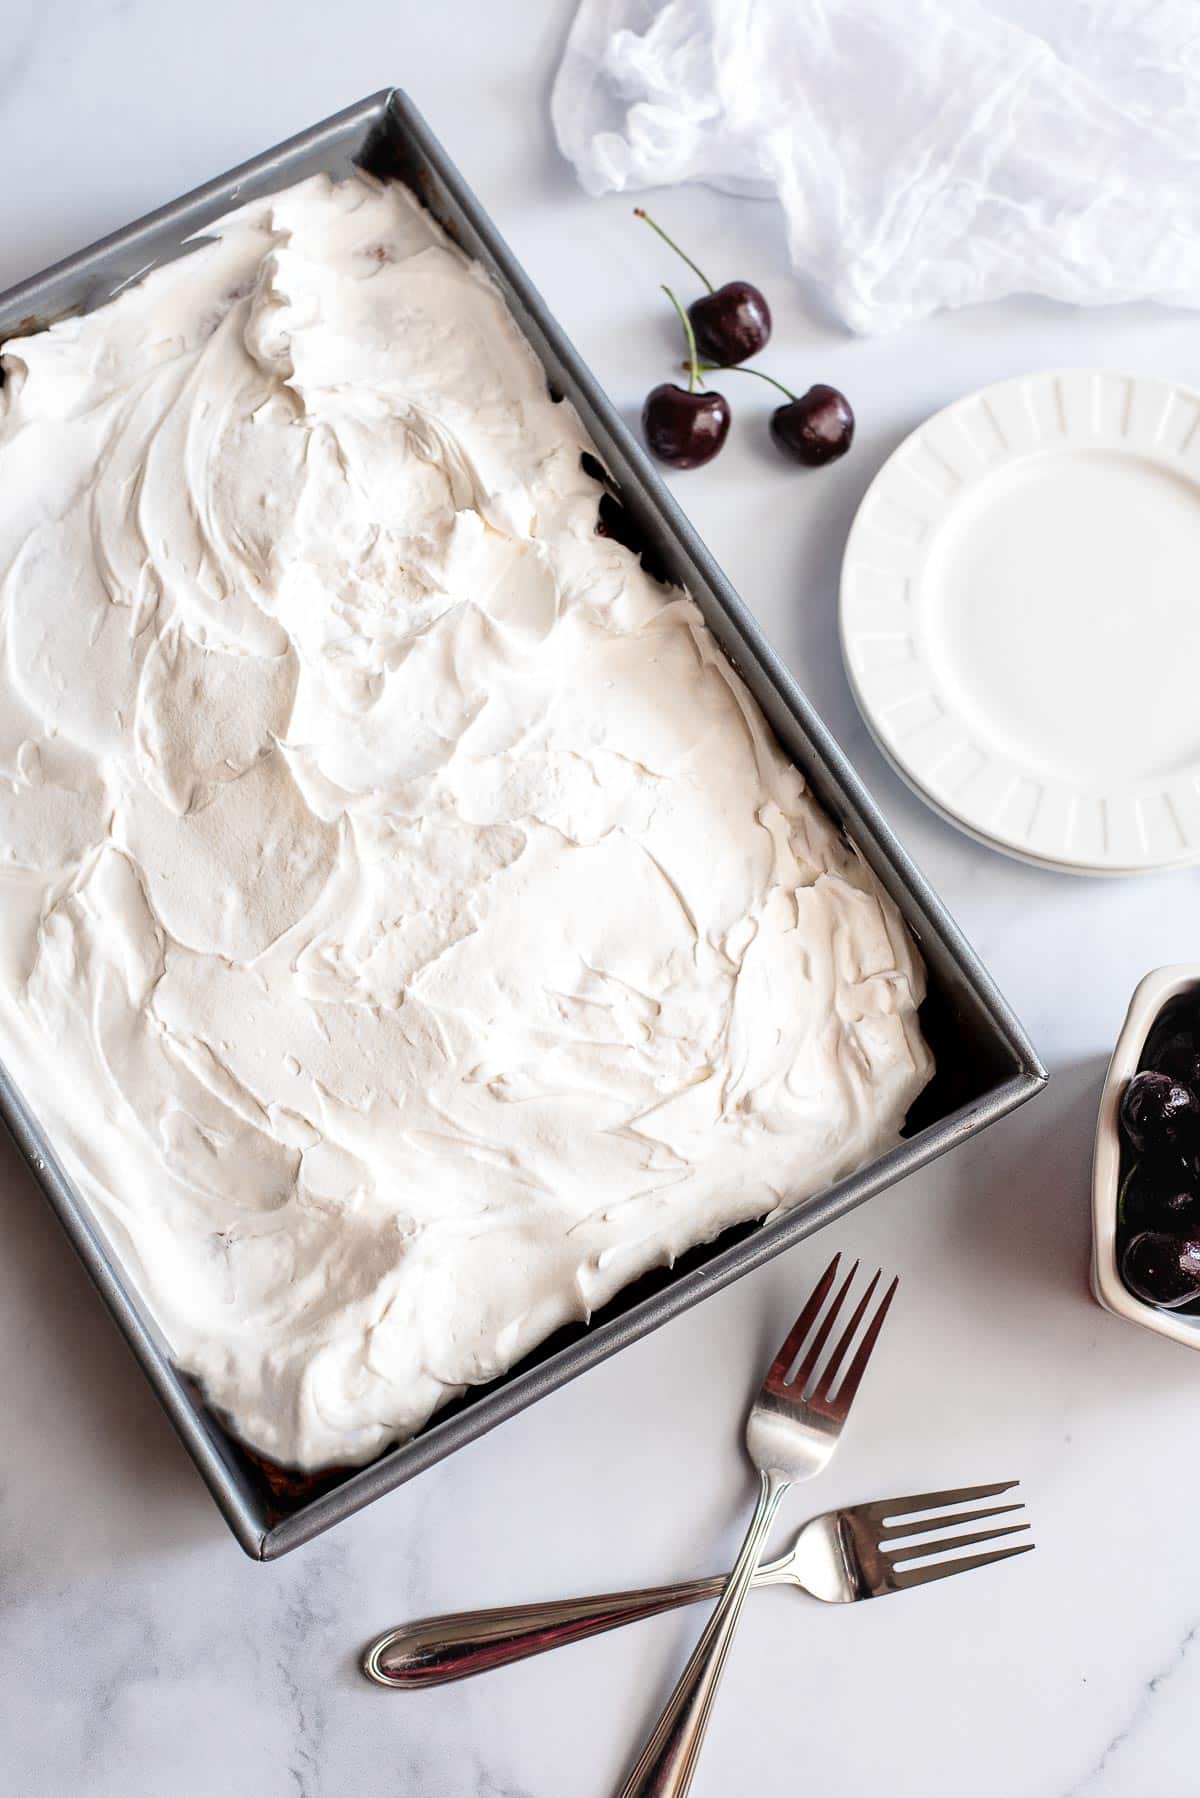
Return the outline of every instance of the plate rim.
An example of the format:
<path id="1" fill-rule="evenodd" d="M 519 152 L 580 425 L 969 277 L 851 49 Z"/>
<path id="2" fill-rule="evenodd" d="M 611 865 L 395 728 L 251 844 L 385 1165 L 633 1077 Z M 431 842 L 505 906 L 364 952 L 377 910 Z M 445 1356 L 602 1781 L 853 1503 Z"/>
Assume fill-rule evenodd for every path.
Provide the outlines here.
<path id="1" fill-rule="evenodd" d="M 1028 868 L 1042 872 L 1089 879 L 1110 880 L 1149 877 L 1161 874 L 1182 872 L 1197 865 L 1200 855 L 1174 862 L 1139 866 L 1103 866 L 1082 862 L 1068 863 L 1040 857 L 1027 850 L 1018 849 L 989 836 L 978 827 L 954 816 L 942 803 L 923 789 L 913 774 L 902 766 L 875 730 L 873 722 L 860 704 L 860 710 L 871 740 L 890 770 L 908 790 L 941 820 L 972 841 Z"/>

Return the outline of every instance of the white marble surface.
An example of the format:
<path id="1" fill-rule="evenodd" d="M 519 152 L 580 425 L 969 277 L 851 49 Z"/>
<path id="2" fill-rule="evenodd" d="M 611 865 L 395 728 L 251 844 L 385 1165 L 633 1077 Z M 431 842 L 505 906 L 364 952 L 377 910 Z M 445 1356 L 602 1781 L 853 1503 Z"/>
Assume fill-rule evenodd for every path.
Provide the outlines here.
<path id="1" fill-rule="evenodd" d="M 818 1791 L 897 1798 L 1173 1798 L 1196 1790 L 1194 1713 L 1200 1697 L 1200 1593 L 1194 1573 L 1200 1359 L 1101 1314 L 1086 1293 L 1088 1141 L 1104 1062 L 1134 982 L 1148 966 L 1198 953 L 1194 874 L 1102 884 L 1043 874 L 1000 859 L 943 827 L 885 770 L 858 720 L 839 665 L 833 604 L 840 551 L 855 505 L 884 455 L 929 411 L 982 382 L 1057 363 L 1095 363 L 1200 382 L 1200 319 L 1143 308 L 1083 314 L 1029 301 L 938 319 L 900 339 L 854 343 L 822 322 L 790 279 L 774 210 L 696 191 L 660 197 L 657 210 L 705 263 L 767 286 L 779 321 L 768 364 L 785 379 L 843 384 L 860 412 L 852 457 L 816 477 L 780 465 L 758 431 L 770 398 L 729 382 L 743 416 L 721 461 L 676 481 L 679 496 L 995 973 L 1053 1069 L 1051 1089 L 1030 1107 L 837 1227 L 837 1241 L 903 1273 L 903 1298 L 834 1469 L 786 1510 L 958 1482 L 1021 1475 L 1037 1527 L 1036 1555 L 887 1604 L 828 1611 L 787 1592 L 762 1595 L 748 1608 L 695 1790 L 702 1795 Z M 0 1473 L 0 1789 L 29 1798 L 273 1797 L 582 1798 L 608 1793 L 683 1660 L 699 1617 L 684 1612 L 479 1681 L 409 1698 L 368 1689 L 353 1664 L 364 1636 L 410 1613 L 628 1583 L 715 1567 L 731 1550 L 753 1488 L 737 1444 L 746 1396 L 832 1237 L 784 1256 L 281 1564 L 257 1567 L 241 1556 L 74 1263 L 33 1185 L 7 1148 L 0 1152 L 0 1324 L 5 1452 Z M 587 201 L 556 158 L 547 128 L 546 90 L 570 0 L 332 8 L 315 0 L 7 0 L 0 52 L 0 163 L 6 171 L 0 283 L 10 283 L 287 134 L 390 81 L 410 87 L 592 365 L 631 416 L 676 352 L 655 282 L 678 274 L 620 200 Z"/>

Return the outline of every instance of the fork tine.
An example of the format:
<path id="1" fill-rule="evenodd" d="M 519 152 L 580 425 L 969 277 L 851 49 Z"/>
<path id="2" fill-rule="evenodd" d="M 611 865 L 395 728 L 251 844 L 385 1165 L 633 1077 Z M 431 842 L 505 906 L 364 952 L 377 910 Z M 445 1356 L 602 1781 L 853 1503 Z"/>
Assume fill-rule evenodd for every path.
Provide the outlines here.
<path id="1" fill-rule="evenodd" d="M 948 1506 L 1000 1495 L 1013 1489 L 1021 1482 L 1014 1480 L 999 1483 L 943 1490 L 926 1494 L 905 1496 L 859 1505 L 851 1508 L 856 1516 L 878 1522 Z"/>
<path id="2" fill-rule="evenodd" d="M 958 1537 L 934 1543 L 921 1543 L 907 1544 L 895 1550 L 886 1549 L 894 1567 L 918 1557 L 952 1552 L 960 1548 L 1022 1532 L 1032 1527 L 1027 1521 L 1020 1524 L 984 1531 L 970 1532 Z"/>
<path id="3" fill-rule="evenodd" d="M 881 1276 L 881 1270 L 877 1270 L 856 1307 L 847 1326 L 835 1347 L 820 1382 L 813 1394 L 814 1403 L 824 1403 L 828 1397 L 834 1375 L 839 1367 L 863 1317 Z"/>
<path id="4" fill-rule="evenodd" d="M 827 1407 L 842 1419 L 846 1416 L 856 1392 L 899 1284 L 898 1275 L 893 1280 L 876 1309 L 874 1316 L 844 1377 L 840 1383 L 835 1397 L 826 1401 Z"/>
<path id="5" fill-rule="evenodd" d="M 1024 1508 L 1022 1501 L 1013 1504 L 981 1508 L 976 1510 L 939 1515 L 928 1520 L 897 1523 L 885 1526 L 880 1532 L 877 1539 L 880 1546 L 898 1539 L 923 1534 L 1009 1513 Z"/>
<path id="6" fill-rule="evenodd" d="M 832 1286 L 840 1261 L 840 1251 L 834 1255 L 770 1367 L 764 1383 L 768 1385 L 781 1385 L 803 1346 L 805 1340 Z"/>
<path id="7" fill-rule="evenodd" d="M 932 1564 L 926 1567 L 897 1572 L 892 1576 L 895 1588 L 903 1590 L 920 1584 L 973 1570 L 1018 1555 L 1033 1551 L 1035 1544 L 1027 1543 L 987 1552 L 954 1561 Z"/>
<path id="8" fill-rule="evenodd" d="M 808 1351 L 791 1384 L 797 1394 L 803 1394 L 811 1379 L 819 1357 L 833 1325 L 837 1319 L 849 1289 L 857 1273 L 859 1265 L 857 1259 L 834 1297 L 832 1304 L 826 1314 Z"/>

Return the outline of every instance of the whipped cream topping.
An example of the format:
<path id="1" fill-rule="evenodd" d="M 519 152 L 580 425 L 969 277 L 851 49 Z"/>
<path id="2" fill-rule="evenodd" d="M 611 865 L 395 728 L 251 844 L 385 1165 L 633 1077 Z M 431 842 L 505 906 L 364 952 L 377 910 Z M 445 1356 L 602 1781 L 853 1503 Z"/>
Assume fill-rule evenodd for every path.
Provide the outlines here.
<path id="1" fill-rule="evenodd" d="M 446 1397 L 499 1374 L 566 1321 L 585 1319 L 632 1278 L 729 1226 L 793 1203 L 891 1145 L 932 1064 L 917 1023 L 923 968 L 896 910 L 785 758 L 687 596 L 652 582 L 628 550 L 596 533 L 598 488 L 580 463 L 589 441 L 569 404 L 556 403 L 496 289 L 399 186 L 319 178 L 231 214 L 204 243 L 95 312 L 5 345 L 0 444 L 0 1050 L 183 1364 L 255 1449 L 296 1467 L 362 1461 L 415 1430 Z"/>

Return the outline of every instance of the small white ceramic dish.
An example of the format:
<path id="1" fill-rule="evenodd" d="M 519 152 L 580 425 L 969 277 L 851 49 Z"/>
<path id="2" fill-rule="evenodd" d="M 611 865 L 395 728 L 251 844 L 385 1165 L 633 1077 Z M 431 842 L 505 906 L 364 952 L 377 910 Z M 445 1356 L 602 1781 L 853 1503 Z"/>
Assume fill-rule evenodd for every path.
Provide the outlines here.
<path id="1" fill-rule="evenodd" d="M 1181 866 L 1200 860 L 1200 711 L 1193 697 L 1200 660 L 1200 393 L 1172 383 L 1097 371 L 1065 370 L 1006 381 L 955 403 L 921 426 L 887 461 L 865 496 L 849 536 L 841 580 L 840 627 L 847 673 L 866 722 L 890 761 L 933 808 L 991 846 L 1058 871 L 1120 874 Z"/>
<path id="2" fill-rule="evenodd" d="M 1183 992 L 1200 987 L 1200 963 L 1184 963 L 1163 967 L 1147 974 L 1135 990 L 1109 1066 L 1101 1096 L 1093 1162 L 1092 1193 L 1093 1245 L 1091 1283 L 1095 1299 L 1110 1312 L 1193 1348 L 1200 1349 L 1200 1317 L 1164 1311 L 1143 1302 L 1126 1288 L 1119 1275 L 1116 1250 L 1120 1155 L 1118 1109 L 1124 1086 L 1137 1069 L 1148 1032 L 1167 1003 Z"/>

